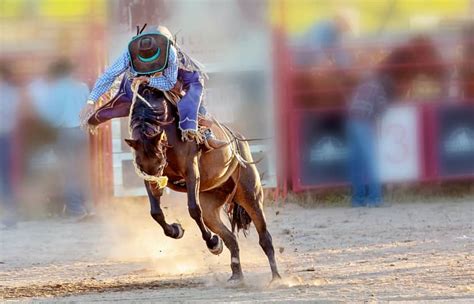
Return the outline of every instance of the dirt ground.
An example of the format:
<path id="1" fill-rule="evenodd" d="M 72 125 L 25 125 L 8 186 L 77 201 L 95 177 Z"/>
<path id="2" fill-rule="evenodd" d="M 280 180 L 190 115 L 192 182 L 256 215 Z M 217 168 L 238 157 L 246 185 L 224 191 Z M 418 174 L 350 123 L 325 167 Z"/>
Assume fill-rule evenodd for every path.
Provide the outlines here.
<path id="1" fill-rule="evenodd" d="M 147 203 L 122 203 L 98 209 L 96 219 L 82 222 L 66 219 L 55 219 L 19 223 L 18 229 L 1 231 L 0 286 L 0 301 L 53 302 L 161 302 L 186 302 L 208 303 L 228 301 L 235 303 L 268 302 L 380 302 L 399 301 L 403 302 L 435 300 L 444 303 L 474 303 L 474 203 L 470 201 L 462 202 L 397 204 L 385 208 L 365 209 L 352 209 L 347 207 L 306 209 L 293 204 L 265 207 L 283 281 L 270 285 L 270 270 L 253 227 L 248 237 L 239 236 L 242 265 L 245 276 L 245 284 L 238 286 L 228 284 L 230 258 L 226 249 L 220 256 L 213 256 L 207 250 L 195 225 L 186 213 L 185 201 L 165 201 L 168 222 L 178 219 L 186 230 L 183 239 L 175 240 L 164 237 L 161 228 L 150 218 Z"/>

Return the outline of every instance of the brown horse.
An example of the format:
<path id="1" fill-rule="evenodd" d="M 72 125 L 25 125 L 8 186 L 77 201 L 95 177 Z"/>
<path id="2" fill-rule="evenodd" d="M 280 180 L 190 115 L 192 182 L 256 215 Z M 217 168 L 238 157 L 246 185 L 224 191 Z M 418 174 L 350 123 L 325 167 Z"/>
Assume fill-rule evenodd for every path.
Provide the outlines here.
<path id="1" fill-rule="evenodd" d="M 248 229 L 251 221 L 253 221 L 259 236 L 259 242 L 269 261 L 273 279 L 279 278 L 271 236 L 268 230 L 262 208 L 263 200 L 263 192 L 258 172 L 255 165 L 251 163 L 252 159 L 248 143 L 239 135 L 235 135 L 228 129 L 213 126 L 213 132 L 219 138 L 233 139 L 224 148 L 203 152 L 195 142 L 182 142 L 178 124 L 178 114 L 176 108 L 167 100 L 162 92 L 149 87 L 141 86 L 138 92 L 146 101 L 138 99 L 131 107 L 130 123 L 131 139 L 124 140 L 134 150 L 136 166 L 145 176 L 145 185 L 151 206 L 151 215 L 162 227 L 166 236 L 177 239 L 181 238 L 184 232 L 179 224 L 168 224 L 159 203 L 164 190 L 158 187 L 153 177 L 168 176 L 168 187 L 175 191 L 187 193 L 189 214 L 196 221 L 209 250 L 214 254 L 219 254 L 223 251 L 222 240 L 231 253 L 231 263 L 232 275 L 230 280 L 241 280 L 243 276 L 240 263 L 239 249 L 234 229 Z M 232 223 L 232 231 L 228 229 L 221 220 L 220 211 L 226 202 L 231 207 L 229 215 Z M 237 154 L 250 163 L 244 164 L 237 159 Z"/>

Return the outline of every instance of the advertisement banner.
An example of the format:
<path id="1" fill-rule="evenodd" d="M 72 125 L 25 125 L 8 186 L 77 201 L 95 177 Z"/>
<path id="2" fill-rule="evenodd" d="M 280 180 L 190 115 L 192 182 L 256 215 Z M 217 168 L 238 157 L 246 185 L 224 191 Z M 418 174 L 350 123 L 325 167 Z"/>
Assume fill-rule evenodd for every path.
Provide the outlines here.
<path id="1" fill-rule="evenodd" d="M 441 177 L 474 176 L 474 105 L 458 105 L 456 106 L 440 106 L 437 111 L 438 138 L 436 150 L 438 157 L 438 172 Z"/>
<path id="2" fill-rule="evenodd" d="M 339 110 L 332 111 L 311 111 L 299 112 L 297 117 L 296 126 L 297 134 L 292 135 L 296 138 L 296 144 L 293 156 L 294 177 L 293 184 L 295 190 L 320 186 L 327 185 L 339 184 L 347 182 L 347 169 L 348 149 L 345 131 L 345 119 L 344 112 Z"/>
<path id="3" fill-rule="evenodd" d="M 348 183 L 348 166 L 349 152 L 347 137 L 345 133 L 345 123 L 346 119 L 344 110 L 331 110 L 327 111 L 298 111 L 295 123 L 294 142 L 292 158 L 294 190 L 298 190 L 339 185 Z M 380 171 L 379 176 L 383 182 L 402 182 L 418 180 L 422 174 L 420 127 L 419 110 L 417 106 L 396 106 L 387 110 L 377 127 L 378 134 L 377 143 L 378 166 Z"/>

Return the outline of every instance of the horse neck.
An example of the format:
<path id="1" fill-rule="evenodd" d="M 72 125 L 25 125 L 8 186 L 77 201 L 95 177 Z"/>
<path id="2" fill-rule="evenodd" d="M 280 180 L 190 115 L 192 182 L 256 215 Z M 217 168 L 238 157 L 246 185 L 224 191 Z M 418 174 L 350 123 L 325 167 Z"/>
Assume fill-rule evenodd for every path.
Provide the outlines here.
<path id="1" fill-rule="evenodd" d="M 168 119 L 173 118 L 177 119 L 178 117 L 177 113 L 178 114 L 176 106 L 172 104 L 169 100 L 165 98 L 164 101 L 164 107 L 165 107 L 168 114 Z"/>
<path id="2" fill-rule="evenodd" d="M 175 106 L 169 101 L 167 99 L 164 95 L 163 97 L 157 98 L 150 101 L 149 102 L 152 106 L 154 108 L 158 110 L 164 110 L 167 114 L 165 118 L 167 120 L 173 117 L 177 117 L 177 110 Z"/>
<path id="3" fill-rule="evenodd" d="M 176 133 L 177 126 L 177 122 L 179 119 L 176 107 L 172 104 L 167 99 L 163 97 L 164 98 L 151 98 L 147 101 L 154 109 L 159 111 L 163 111 L 167 114 L 161 119 L 164 121 L 168 121 L 174 118 L 174 122 L 168 125 L 160 126 L 159 123 L 153 124 L 153 126 L 158 127 L 164 130 L 168 136 Z M 142 124 L 138 124 L 133 126 L 132 131 L 132 138 L 139 139 L 142 135 Z M 132 116 L 134 111 L 139 107 L 143 107 L 143 101 L 137 101 L 132 110 Z M 132 120 L 135 118 L 131 116 Z M 129 122 L 132 123 L 132 121 Z"/>

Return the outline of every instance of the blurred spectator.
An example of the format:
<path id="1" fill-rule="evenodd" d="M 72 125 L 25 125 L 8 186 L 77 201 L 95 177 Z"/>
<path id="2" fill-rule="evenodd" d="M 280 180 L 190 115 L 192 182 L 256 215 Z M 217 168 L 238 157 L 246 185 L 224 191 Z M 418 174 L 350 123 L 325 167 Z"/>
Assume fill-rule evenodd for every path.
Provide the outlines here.
<path id="1" fill-rule="evenodd" d="M 50 79 L 47 77 L 41 77 L 34 79 L 28 87 L 28 93 L 30 97 L 31 101 L 34 106 L 34 111 L 39 117 L 43 122 L 50 124 L 54 124 L 54 115 L 50 109 L 52 105 L 52 101 L 49 97 L 50 93 Z"/>
<path id="2" fill-rule="evenodd" d="M 355 89 L 349 104 L 349 118 L 347 124 L 347 133 L 350 150 L 349 167 L 352 186 L 352 207 L 368 206 L 375 207 L 383 204 L 381 184 L 378 174 L 376 147 L 376 125 L 389 103 L 406 95 L 410 89 L 414 79 L 419 75 L 443 79 L 444 72 L 442 61 L 436 49 L 430 40 L 423 37 L 418 37 L 411 40 L 407 44 L 394 49 L 378 66 L 374 72 Z"/>
<path id="3" fill-rule="evenodd" d="M 350 151 L 349 164 L 350 177 L 352 185 L 352 207 L 373 206 L 378 206 L 382 204 L 382 194 L 376 159 L 376 134 L 375 125 L 376 121 L 380 116 L 383 110 L 394 97 L 394 86 L 393 79 L 387 75 L 377 73 L 358 86 L 350 102 L 349 111 L 349 119 L 347 123 L 347 133 Z"/>
<path id="4" fill-rule="evenodd" d="M 12 80 L 12 73 L 9 67 L 6 63 L 0 63 L 0 200 L 2 211 L 2 224 L 7 227 L 14 227 L 16 224 L 17 209 L 12 184 L 12 168 L 13 158 L 12 156 L 13 138 L 19 104 L 19 92 Z"/>
<path id="5" fill-rule="evenodd" d="M 304 52 L 295 57 L 298 65 L 305 66 L 321 66 L 325 67 L 330 66 L 335 66 L 338 68 L 347 68 L 350 63 L 350 58 L 349 54 L 343 45 L 343 35 L 351 30 L 348 18 L 342 14 L 337 14 L 331 19 L 321 21 L 312 26 L 308 32 L 302 37 L 302 41 L 300 43 L 304 50 Z"/>
<path id="6" fill-rule="evenodd" d="M 351 31 L 350 18 L 349 12 L 340 12 L 330 19 L 323 20 L 316 23 L 301 37 L 294 50 L 293 60 L 300 68 L 294 70 L 294 87 L 296 91 L 301 92 L 301 98 L 298 99 L 298 104 L 305 107 L 326 106 L 341 106 L 346 102 L 348 93 L 355 86 L 358 76 L 355 70 L 350 69 L 353 62 L 351 53 L 348 49 L 344 40 L 345 34 Z"/>
<path id="7" fill-rule="evenodd" d="M 79 217 L 87 215 L 89 211 L 86 205 L 86 195 L 85 197 L 88 164 L 87 141 L 86 134 L 80 129 L 79 112 L 86 103 L 89 91 L 86 85 L 73 77 L 73 65 L 68 59 L 59 59 L 49 66 L 46 79 L 40 79 L 32 83 L 29 89 L 38 112 L 42 118 L 57 130 L 57 137 L 54 147 L 55 154 L 59 161 L 59 169 L 64 193 L 65 205 L 64 211 L 67 216 Z"/>

